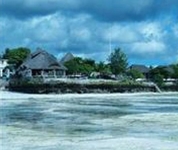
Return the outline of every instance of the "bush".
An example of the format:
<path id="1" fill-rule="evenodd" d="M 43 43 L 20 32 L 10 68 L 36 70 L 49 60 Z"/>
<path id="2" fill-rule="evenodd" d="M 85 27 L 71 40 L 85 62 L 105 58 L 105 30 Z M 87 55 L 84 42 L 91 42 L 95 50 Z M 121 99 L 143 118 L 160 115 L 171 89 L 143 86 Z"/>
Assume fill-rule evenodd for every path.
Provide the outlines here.
<path id="1" fill-rule="evenodd" d="M 162 86 L 164 83 L 163 79 L 164 79 L 163 75 L 159 74 L 158 74 L 154 76 L 154 81 L 158 86 Z"/>

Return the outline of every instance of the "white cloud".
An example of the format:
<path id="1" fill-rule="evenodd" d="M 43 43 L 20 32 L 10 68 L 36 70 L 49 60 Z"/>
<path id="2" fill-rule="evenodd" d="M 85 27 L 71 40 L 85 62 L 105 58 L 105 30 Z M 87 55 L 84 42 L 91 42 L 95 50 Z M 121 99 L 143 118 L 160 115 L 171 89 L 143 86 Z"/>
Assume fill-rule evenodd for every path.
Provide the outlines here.
<path id="1" fill-rule="evenodd" d="M 177 24 L 173 26 L 173 31 L 175 36 L 178 38 L 178 25 Z"/>
<path id="2" fill-rule="evenodd" d="M 146 57 L 153 56 L 160 54 L 163 54 L 165 52 L 166 48 L 166 45 L 165 47 L 164 43 L 159 42 L 155 41 L 151 41 L 149 42 L 141 42 L 133 43 L 131 52 L 134 53 L 142 55 Z"/>
<path id="3" fill-rule="evenodd" d="M 119 44 L 120 43 L 130 43 L 138 41 L 140 37 L 139 36 L 138 32 L 135 30 L 131 24 L 113 24 L 115 25 L 110 25 L 110 27 L 104 29 L 102 34 L 103 36 L 104 41 L 109 42 L 107 41 L 111 40 L 111 42 Z"/>
<path id="4" fill-rule="evenodd" d="M 139 24 L 138 28 L 144 39 L 144 40 L 148 41 L 153 40 L 153 39 L 159 41 L 160 39 L 161 41 L 164 35 L 165 34 L 163 29 L 162 28 L 161 24 L 158 22 L 146 22 L 148 21 L 144 22 L 139 23 Z"/>
<path id="5" fill-rule="evenodd" d="M 71 36 L 74 37 L 72 38 L 80 42 L 86 42 L 90 40 L 91 36 L 91 32 L 89 31 L 90 30 L 84 27 L 80 28 L 73 29 L 71 32 Z"/>

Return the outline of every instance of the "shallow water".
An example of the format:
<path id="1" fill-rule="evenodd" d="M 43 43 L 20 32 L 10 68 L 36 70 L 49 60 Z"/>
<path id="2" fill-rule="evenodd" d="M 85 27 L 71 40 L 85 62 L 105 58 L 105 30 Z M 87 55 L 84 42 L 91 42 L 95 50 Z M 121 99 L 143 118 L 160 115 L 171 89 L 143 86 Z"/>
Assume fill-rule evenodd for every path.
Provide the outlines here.
<path id="1" fill-rule="evenodd" d="M 178 150 L 178 93 L 170 93 L 156 94 L 152 93 L 146 94 L 136 94 L 86 95 L 54 95 L 50 96 L 46 95 L 32 95 L 9 93 L 1 93 L 0 108 L 0 145 L 0 149 L 5 150 L 96 150 L 143 150 Z"/>

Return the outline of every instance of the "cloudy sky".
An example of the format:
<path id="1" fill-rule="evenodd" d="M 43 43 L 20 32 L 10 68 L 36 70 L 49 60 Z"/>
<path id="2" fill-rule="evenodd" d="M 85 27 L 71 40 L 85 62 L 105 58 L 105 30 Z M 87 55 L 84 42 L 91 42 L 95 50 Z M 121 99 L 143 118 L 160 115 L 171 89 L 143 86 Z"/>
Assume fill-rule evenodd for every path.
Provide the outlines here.
<path id="1" fill-rule="evenodd" d="M 33 51 L 38 47 L 40 47 L 55 55 L 56 57 L 60 57 L 67 52 L 71 52 L 76 55 L 86 57 L 92 58 L 98 61 L 105 61 L 110 53 L 110 46 L 113 51 L 113 49 L 119 47 L 127 54 L 130 64 L 137 64 L 156 65 L 160 64 L 162 65 L 174 63 L 178 60 L 178 0 L 1 0 L 0 5 L 0 52 L 2 53 L 5 48 L 28 47 Z"/>

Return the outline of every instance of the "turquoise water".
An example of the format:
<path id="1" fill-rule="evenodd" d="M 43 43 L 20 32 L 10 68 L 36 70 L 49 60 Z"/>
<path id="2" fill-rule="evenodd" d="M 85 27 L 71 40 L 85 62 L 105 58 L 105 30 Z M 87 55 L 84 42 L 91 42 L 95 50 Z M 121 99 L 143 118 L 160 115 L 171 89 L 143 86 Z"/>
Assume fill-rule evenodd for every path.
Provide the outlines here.
<path id="1" fill-rule="evenodd" d="M 155 94 L 151 93 L 147 94 L 133 94 L 89 95 L 46 95 L 42 96 L 10 93 L 11 94 L 6 93 L 1 97 L 0 104 L 0 138 L 2 150 L 85 150 L 104 150 L 102 149 L 111 150 L 178 150 L 178 93 L 173 93 Z"/>

